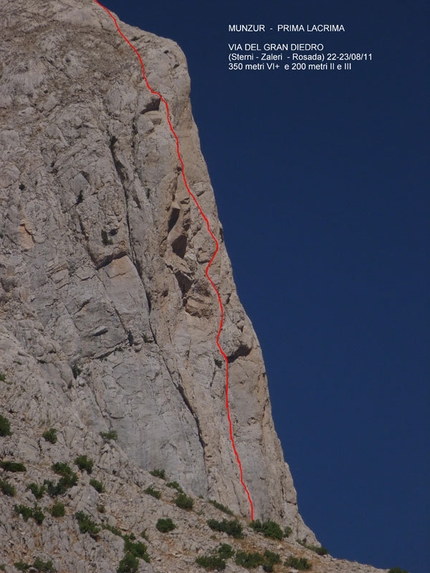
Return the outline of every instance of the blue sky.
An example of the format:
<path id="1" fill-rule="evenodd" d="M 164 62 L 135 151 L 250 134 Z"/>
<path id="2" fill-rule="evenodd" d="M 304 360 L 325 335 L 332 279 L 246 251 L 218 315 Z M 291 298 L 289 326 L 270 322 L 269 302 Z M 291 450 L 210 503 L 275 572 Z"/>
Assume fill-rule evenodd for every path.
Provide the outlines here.
<path id="1" fill-rule="evenodd" d="M 429 57 L 428 47 L 429 5 L 425 1 L 364 0 L 360 2 L 261 0 L 171 1 L 145 2 L 108 0 L 104 3 L 125 21 L 178 42 L 187 56 L 192 84 L 192 103 L 204 154 L 208 164 L 239 295 L 260 339 L 267 367 L 275 424 L 298 490 L 299 508 L 306 522 L 334 556 L 385 567 L 401 567 L 413 573 L 430 572 L 430 484 L 429 251 Z M 373 62 L 354 63 L 350 72 L 232 72 L 227 69 L 228 42 L 272 42 L 274 37 L 227 33 L 229 23 L 343 23 L 346 33 L 313 35 L 311 40 L 325 43 L 327 52 L 372 52 Z M 276 38 L 275 42 L 309 42 L 310 33 Z"/>

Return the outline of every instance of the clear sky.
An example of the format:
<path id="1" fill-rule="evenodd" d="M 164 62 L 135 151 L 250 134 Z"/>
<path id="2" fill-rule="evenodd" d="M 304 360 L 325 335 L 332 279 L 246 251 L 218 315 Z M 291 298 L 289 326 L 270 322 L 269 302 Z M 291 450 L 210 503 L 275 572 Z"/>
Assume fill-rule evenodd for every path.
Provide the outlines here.
<path id="1" fill-rule="evenodd" d="M 385 568 L 397 566 L 414 573 L 430 572 L 430 387 L 429 160 L 429 1 L 367 0 L 349 2 L 337 0 L 191 0 L 187 1 L 159 0 L 155 2 L 107 0 L 103 3 L 127 22 L 177 41 L 187 56 L 192 83 L 192 105 L 215 194 L 240 297 L 260 339 L 267 368 L 275 422 L 298 492 L 299 508 L 305 520 L 332 555 Z M 350 71 L 228 71 L 228 43 L 305 42 L 324 42 L 325 53 L 372 53 L 372 62 L 353 62 Z M 344 24 L 345 33 L 292 33 L 267 35 L 228 33 L 228 25 L 241 23 L 286 24 Z"/>

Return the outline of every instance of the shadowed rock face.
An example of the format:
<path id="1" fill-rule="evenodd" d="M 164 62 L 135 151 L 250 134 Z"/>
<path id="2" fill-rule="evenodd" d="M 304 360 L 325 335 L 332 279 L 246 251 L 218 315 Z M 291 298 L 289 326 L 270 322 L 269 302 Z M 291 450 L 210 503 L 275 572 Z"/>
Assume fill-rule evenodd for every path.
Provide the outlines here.
<path id="1" fill-rule="evenodd" d="M 84 428 L 89 436 L 111 428 L 118 432 L 118 442 L 130 460 L 145 469 L 163 468 L 169 480 L 176 480 L 190 493 L 217 500 L 244 516 L 249 512 L 229 438 L 225 401 L 225 370 L 215 343 L 220 307 L 203 271 L 215 248 L 200 214 L 186 191 L 163 103 L 146 88 L 136 56 L 117 33 L 110 17 L 91 0 L 13 1 L 0 3 L 1 17 L 0 150 L 0 283 L 0 369 L 19 382 L 20 391 L 6 387 L 1 404 L 23 414 L 35 429 L 48 422 L 60 424 L 72 449 L 74 427 Z M 243 465 L 244 477 L 255 504 L 256 518 L 271 519 L 290 526 L 299 538 L 316 541 L 298 513 L 294 485 L 273 425 L 265 368 L 258 340 L 236 293 L 230 262 L 224 246 L 213 192 L 189 105 L 190 84 L 184 55 L 175 43 L 121 23 L 121 27 L 142 55 L 150 85 L 168 100 L 173 124 L 179 137 L 187 178 L 221 244 L 210 272 L 225 305 L 226 319 L 221 341 L 230 362 L 230 400 L 236 443 Z"/>

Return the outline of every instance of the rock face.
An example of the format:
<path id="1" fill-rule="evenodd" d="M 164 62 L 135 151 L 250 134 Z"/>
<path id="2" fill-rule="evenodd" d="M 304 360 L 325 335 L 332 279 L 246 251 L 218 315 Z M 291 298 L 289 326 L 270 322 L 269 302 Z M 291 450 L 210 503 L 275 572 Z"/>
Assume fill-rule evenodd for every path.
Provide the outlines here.
<path id="1" fill-rule="evenodd" d="M 144 469 L 163 468 L 167 475 L 195 495 L 217 499 L 245 516 L 249 511 L 229 438 L 225 401 L 224 363 L 214 343 L 219 322 L 219 305 L 204 272 L 215 246 L 200 215 L 183 184 L 175 143 L 167 122 L 165 105 L 149 91 L 142 78 L 138 59 L 117 32 L 111 19 L 93 0 L 58 0 L 3 4 L 1 100 L 1 224 L 2 338 L 29 358 L 29 374 L 49 381 L 51 407 L 58 413 L 66 402 L 86 427 L 96 433 L 111 428 L 118 432 L 119 443 L 131 459 Z M 299 536 L 312 536 L 298 515 L 294 488 L 273 424 L 264 365 L 256 334 L 237 297 L 230 264 L 223 242 L 213 193 L 190 108 L 189 82 L 184 55 L 175 43 L 123 24 L 123 30 L 143 56 L 149 82 L 169 103 L 173 126 L 179 138 L 188 181 L 222 245 L 210 271 L 225 304 L 226 323 L 220 340 L 230 362 L 231 406 L 236 442 L 258 518 L 275 518 L 292 527 Z M 41 409 L 49 398 L 43 394 Z"/>
<path id="2" fill-rule="evenodd" d="M 77 455 L 90 455 L 108 494 L 98 494 L 83 471 L 78 485 L 68 491 L 65 522 L 49 517 L 49 532 L 35 535 L 33 526 L 14 515 L 12 498 L 0 493 L 0 565 L 31 556 L 37 548 L 65 570 L 114 572 L 124 541 L 105 530 L 99 540 L 80 537 L 72 513 L 83 509 L 106 524 L 129 532 L 145 524 L 152 536 L 153 547 L 164 556 L 161 565 L 141 563 L 139 571 L 193 571 L 196 551 L 206 547 L 211 532 L 202 516 L 219 517 L 219 512 L 203 500 L 213 499 L 229 507 L 238 516 L 249 516 L 249 505 L 239 480 L 238 466 L 231 447 L 225 400 L 225 365 L 215 343 L 220 318 L 218 302 L 204 272 L 215 248 L 201 215 L 187 192 L 163 102 L 146 88 L 137 58 L 117 32 L 110 17 L 92 0 L 0 0 L 1 17 L 0 112 L 0 414 L 11 420 L 12 434 L 0 436 L 0 458 L 26 463 L 27 474 L 11 474 L 0 468 L 0 481 L 14 484 L 20 503 L 35 503 L 27 484 L 53 478 L 52 463 L 73 461 Z M 178 136 L 188 182 L 207 216 L 221 246 L 210 271 L 225 306 L 225 323 L 220 341 L 229 359 L 231 408 L 236 445 L 243 465 L 244 478 L 255 504 L 255 518 L 275 521 L 292 529 L 292 541 L 317 542 L 299 515 L 292 479 L 273 425 L 266 375 L 259 342 L 237 296 L 213 193 L 190 108 L 189 79 L 184 56 L 175 43 L 121 23 L 143 58 L 149 83 L 168 100 L 173 126 Z M 173 493 L 158 479 L 163 501 L 156 501 L 142 491 L 155 482 L 148 470 L 161 469 L 195 499 L 201 513 L 191 516 L 172 505 Z M 174 557 L 154 526 L 154 518 L 174 515 L 178 528 Z M 56 428 L 59 442 L 52 444 L 41 436 L 50 427 Z M 337 571 L 371 571 L 365 567 L 338 564 Z M 102 440 L 100 432 L 117 432 L 118 442 Z M 333 571 L 326 558 L 318 571 Z M 49 500 L 39 502 L 47 511 Z M 244 571 L 233 564 L 230 571 Z"/>

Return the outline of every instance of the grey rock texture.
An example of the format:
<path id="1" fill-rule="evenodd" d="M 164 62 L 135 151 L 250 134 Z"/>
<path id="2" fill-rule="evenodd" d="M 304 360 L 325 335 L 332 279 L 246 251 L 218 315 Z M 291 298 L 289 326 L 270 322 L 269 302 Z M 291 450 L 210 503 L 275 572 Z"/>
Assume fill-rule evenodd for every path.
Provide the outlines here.
<path id="1" fill-rule="evenodd" d="M 141 492 L 154 479 L 146 471 L 162 467 L 169 481 L 178 481 L 190 495 L 221 501 L 241 517 L 250 513 L 230 443 L 226 411 L 224 366 L 214 342 L 219 322 L 219 305 L 204 273 L 215 246 L 198 211 L 186 191 L 163 103 L 146 89 L 137 57 L 119 36 L 109 16 L 91 0 L 1 0 L 0 115 L 0 374 L 0 412 L 12 420 L 14 435 L 0 438 L 0 456 L 27 464 L 27 475 L 13 474 L 19 503 L 35 501 L 25 484 L 52 478 L 51 463 L 71 460 L 83 452 L 93 458 L 106 486 L 106 512 L 97 517 L 129 530 L 151 526 L 161 562 L 141 563 L 141 571 L 193 571 L 194 554 L 208 542 L 192 541 L 184 529 L 206 532 L 203 518 L 185 516 L 171 502 L 171 490 L 163 491 L 164 502 L 154 500 Z M 243 465 L 244 477 L 255 504 L 256 518 L 274 520 L 292 528 L 294 538 L 317 542 L 299 515 L 292 479 L 273 425 L 266 375 L 259 342 L 237 296 L 212 189 L 189 104 L 190 84 L 184 55 L 175 43 L 121 23 L 121 27 L 142 55 L 150 85 L 169 101 L 172 123 L 179 137 L 188 182 L 209 219 L 221 248 L 210 271 L 225 304 L 226 320 L 221 342 L 230 361 L 230 399 L 236 443 Z M 95 516 L 99 497 L 84 474 L 76 487 L 67 493 L 67 515 L 62 522 L 50 517 L 34 537 L 34 523 L 13 517 L 13 498 L 0 495 L 0 530 L 0 562 L 41 550 L 66 571 L 113 571 L 123 547 L 121 539 L 103 531 L 101 543 L 79 535 L 72 513 L 84 509 Z M 167 541 L 153 528 L 155 516 L 164 516 L 167 508 L 184 526 L 171 535 L 178 555 L 186 555 L 183 567 L 169 568 Z M 59 442 L 52 446 L 40 437 L 49 426 L 58 429 Z M 116 430 L 118 443 L 104 443 L 98 433 Z M 218 511 L 201 500 L 201 511 Z"/>
<path id="2" fill-rule="evenodd" d="M 184 186 L 174 140 L 166 120 L 166 109 L 158 97 L 151 94 L 142 79 L 138 59 L 118 34 L 109 16 L 91 0 L 66 2 L 15 3 L 7 6 L 3 32 L 1 105 L 2 119 L 2 244 L 3 324 L 25 350 L 36 359 L 41 376 L 49 377 L 63 401 L 67 396 L 80 419 L 95 433 L 112 426 L 128 456 L 144 469 L 159 467 L 193 493 L 222 500 L 242 515 L 250 510 L 239 481 L 237 465 L 230 444 L 225 406 L 224 365 L 214 342 L 219 322 L 218 302 L 204 273 L 215 246 L 199 213 Z M 231 405 L 236 439 L 246 481 L 255 503 L 256 517 L 279 519 L 295 528 L 300 535 L 311 535 L 297 514 L 296 495 L 272 421 L 264 364 L 256 335 L 238 299 L 207 170 L 200 151 L 198 133 L 192 118 L 189 96 L 190 85 L 184 56 L 175 43 L 124 25 L 123 29 L 142 54 L 150 84 L 168 100 L 173 124 L 179 137 L 188 181 L 222 245 L 210 271 L 225 304 L 226 320 L 221 342 L 230 360 Z M 70 370 L 74 365 L 82 371 L 75 381 Z"/>

